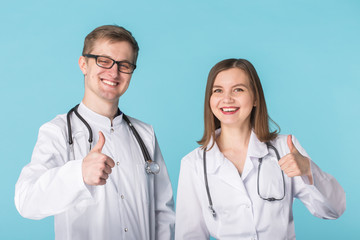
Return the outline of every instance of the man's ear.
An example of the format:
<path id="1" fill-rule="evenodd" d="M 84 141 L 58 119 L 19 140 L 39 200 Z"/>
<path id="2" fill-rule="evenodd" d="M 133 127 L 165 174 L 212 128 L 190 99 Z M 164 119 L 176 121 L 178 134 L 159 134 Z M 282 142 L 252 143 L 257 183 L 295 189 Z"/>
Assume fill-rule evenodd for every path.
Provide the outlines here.
<path id="1" fill-rule="evenodd" d="M 87 73 L 87 62 L 85 57 L 84 56 L 80 56 L 78 63 L 80 68 L 84 75 L 84 77 Z"/>

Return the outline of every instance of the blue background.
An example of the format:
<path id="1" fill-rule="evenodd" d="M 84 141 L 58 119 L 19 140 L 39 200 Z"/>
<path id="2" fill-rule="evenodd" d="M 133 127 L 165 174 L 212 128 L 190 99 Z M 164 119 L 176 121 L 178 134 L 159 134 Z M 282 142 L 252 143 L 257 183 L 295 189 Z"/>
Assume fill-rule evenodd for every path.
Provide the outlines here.
<path id="1" fill-rule="evenodd" d="M 137 66 L 129 89 L 120 100 L 120 108 L 126 113 L 153 125 L 169 170 L 175 196 L 181 158 L 197 146 L 196 141 L 201 138 L 203 130 L 203 101 L 207 74 L 214 64 L 226 58 L 246 58 L 254 64 L 262 81 L 270 115 L 281 127 L 283 134 L 294 134 L 316 163 L 325 171 L 336 177 L 347 193 L 347 210 L 339 220 L 322 220 L 312 216 L 300 202 L 295 201 L 294 212 L 297 239 L 353 239 L 360 236 L 358 219 L 359 211 L 359 157 L 357 153 L 359 148 L 360 86 L 360 2 L 356 0 L 303 0 L 246 1 L 242 0 L 202 1 L 189 0 L 177 1 L 109 1 L 80 0 L 76 1 L 2 1 L 0 10 L 1 48 L 0 67 L 1 79 L 0 98 L 2 115 L 1 120 L 1 156 L 0 239 L 54 239 L 53 217 L 37 221 L 22 218 L 15 209 L 13 198 L 15 184 L 23 166 L 29 162 L 37 137 L 39 127 L 59 114 L 67 112 L 70 108 L 81 101 L 83 94 L 83 76 L 77 65 L 85 36 L 96 27 L 105 24 L 119 24 L 131 30 L 141 47 Z"/>

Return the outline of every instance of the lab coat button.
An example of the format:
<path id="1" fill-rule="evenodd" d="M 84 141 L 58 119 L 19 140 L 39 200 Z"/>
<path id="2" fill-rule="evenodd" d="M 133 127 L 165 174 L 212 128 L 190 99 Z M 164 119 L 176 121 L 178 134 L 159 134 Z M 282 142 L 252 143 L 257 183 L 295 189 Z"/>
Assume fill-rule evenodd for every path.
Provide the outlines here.
<path id="1" fill-rule="evenodd" d="M 124 228 L 124 231 L 127 232 L 128 232 L 128 228 Z"/>
<path id="2" fill-rule="evenodd" d="M 114 132 L 114 128 L 111 128 L 110 131 L 112 134 Z"/>
<path id="3" fill-rule="evenodd" d="M 116 162 L 116 164 L 118 167 L 120 163 L 118 162 L 120 161 Z"/>
<path id="4" fill-rule="evenodd" d="M 124 195 L 121 195 L 121 199 L 124 199 Z"/>

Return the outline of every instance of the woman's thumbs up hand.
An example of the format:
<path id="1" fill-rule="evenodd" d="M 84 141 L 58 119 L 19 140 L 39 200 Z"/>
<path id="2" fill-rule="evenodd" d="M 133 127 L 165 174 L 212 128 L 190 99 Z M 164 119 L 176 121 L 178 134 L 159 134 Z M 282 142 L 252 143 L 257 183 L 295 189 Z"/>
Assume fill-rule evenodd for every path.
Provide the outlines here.
<path id="1" fill-rule="evenodd" d="M 280 159 L 278 163 L 279 163 L 280 167 L 283 171 L 288 177 L 303 176 L 308 176 L 310 183 L 313 184 L 309 158 L 305 157 L 299 152 L 295 146 L 292 141 L 292 136 L 288 135 L 287 139 L 287 143 L 290 151 L 290 153 L 284 156 Z"/>

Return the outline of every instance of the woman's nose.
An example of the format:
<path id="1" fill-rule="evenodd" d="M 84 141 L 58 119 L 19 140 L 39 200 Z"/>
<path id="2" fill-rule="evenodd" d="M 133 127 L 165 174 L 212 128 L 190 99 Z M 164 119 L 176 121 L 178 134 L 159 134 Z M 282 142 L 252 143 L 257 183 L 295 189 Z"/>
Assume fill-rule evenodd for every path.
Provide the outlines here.
<path id="1" fill-rule="evenodd" d="M 234 100 L 233 97 L 232 93 L 230 92 L 226 92 L 228 93 L 225 93 L 223 101 L 226 102 L 232 102 Z"/>

